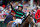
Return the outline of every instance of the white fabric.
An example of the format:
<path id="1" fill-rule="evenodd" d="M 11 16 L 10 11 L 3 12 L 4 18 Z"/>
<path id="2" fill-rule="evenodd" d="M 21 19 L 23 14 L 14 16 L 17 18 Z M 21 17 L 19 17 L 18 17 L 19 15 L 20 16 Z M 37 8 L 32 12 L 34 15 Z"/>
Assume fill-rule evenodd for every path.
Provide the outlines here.
<path id="1" fill-rule="evenodd" d="M 22 23 L 22 19 L 17 19 L 14 21 L 18 24 L 19 22 L 21 24 Z"/>

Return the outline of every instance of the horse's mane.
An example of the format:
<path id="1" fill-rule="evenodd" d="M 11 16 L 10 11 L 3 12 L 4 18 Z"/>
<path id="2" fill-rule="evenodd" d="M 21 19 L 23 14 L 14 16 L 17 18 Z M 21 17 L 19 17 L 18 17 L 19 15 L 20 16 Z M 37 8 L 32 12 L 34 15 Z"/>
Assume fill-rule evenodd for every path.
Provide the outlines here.
<path id="1" fill-rule="evenodd" d="M 30 11 L 28 15 L 28 16 L 25 17 L 25 18 L 22 23 L 24 23 L 24 22 L 28 17 L 29 16 L 32 17 L 34 16 L 30 15 Z"/>
<path id="2" fill-rule="evenodd" d="M 23 22 L 21 23 L 25 23 L 24 22 L 27 18 L 29 16 L 25 16 Z"/>

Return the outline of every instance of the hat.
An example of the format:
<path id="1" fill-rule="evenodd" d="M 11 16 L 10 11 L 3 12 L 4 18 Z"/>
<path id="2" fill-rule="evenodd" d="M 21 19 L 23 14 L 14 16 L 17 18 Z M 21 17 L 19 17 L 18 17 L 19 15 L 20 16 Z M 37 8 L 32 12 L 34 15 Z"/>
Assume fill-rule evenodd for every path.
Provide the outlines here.
<path id="1" fill-rule="evenodd" d="M 19 5 L 18 7 L 21 7 L 23 10 L 23 5 Z"/>
<path id="2" fill-rule="evenodd" d="M 4 8 L 7 6 L 3 5 L 1 6 Z"/>
<path id="3" fill-rule="evenodd" d="M 24 5 L 19 4 L 18 6 L 22 6 Z"/>
<path id="4" fill-rule="evenodd" d="M 16 14 L 12 9 L 11 11 L 12 13 Z"/>

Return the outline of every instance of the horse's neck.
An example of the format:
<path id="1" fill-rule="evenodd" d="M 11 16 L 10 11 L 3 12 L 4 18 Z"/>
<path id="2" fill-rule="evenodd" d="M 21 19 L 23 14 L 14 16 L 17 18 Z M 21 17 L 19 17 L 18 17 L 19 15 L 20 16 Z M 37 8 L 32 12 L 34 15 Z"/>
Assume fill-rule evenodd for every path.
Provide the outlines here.
<path id="1" fill-rule="evenodd" d="M 30 25 L 28 24 L 32 22 L 32 19 L 29 15 L 25 20 L 24 23 L 19 27 L 28 27 Z"/>
<path id="2" fill-rule="evenodd" d="M 27 18 L 21 26 L 22 27 L 28 27 L 29 26 L 29 22 Z"/>
<path id="3" fill-rule="evenodd" d="M 28 27 L 29 26 L 29 22 L 28 15 L 24 20 L 23 25 L 22 23 L 21 27 Z"/>
<path id="4" fill-rule="evenodd" d="M 29 23 L 33 22 L 33 18 L 31 17 L 32 18 L 29 17 L 28 19 Z"/>

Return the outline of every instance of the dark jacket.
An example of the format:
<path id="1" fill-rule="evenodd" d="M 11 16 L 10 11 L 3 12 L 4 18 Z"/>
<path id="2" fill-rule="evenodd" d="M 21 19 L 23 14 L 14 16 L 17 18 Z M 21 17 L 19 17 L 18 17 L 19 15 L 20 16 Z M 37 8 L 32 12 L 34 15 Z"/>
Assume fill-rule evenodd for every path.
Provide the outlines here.
<path id="1" fill-rule="evenodd" d="M 8 15 L 5 20 L 5 21 L 3 22 L 8 24 L 8 22 L 13 21 L 13 16 L 12 15 Z"/>

